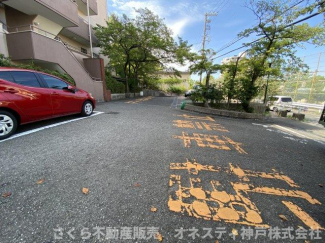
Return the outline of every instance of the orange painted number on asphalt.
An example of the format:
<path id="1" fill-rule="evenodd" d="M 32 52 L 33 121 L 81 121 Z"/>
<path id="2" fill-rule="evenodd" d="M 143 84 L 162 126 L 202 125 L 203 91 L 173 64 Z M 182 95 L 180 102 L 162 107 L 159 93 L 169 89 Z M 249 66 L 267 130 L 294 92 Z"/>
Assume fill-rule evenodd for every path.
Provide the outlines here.
<path id="1" fill-rule="evenodd" d="M 178 128 L 186 128 L 195 129 L 212 131 L 229 132 L 227 129 L 219 124 L 215 123 L 200 122 L 196 122 L 184 120 L 174 120 L 172 125 Z"/>
<path id="2" fill-rule="evenodd" d="M 181 136 L 174 135 L 173 138 L 177 139 L 181 139 L 183 142 L 185 147 L 187 148 L 191 147 L 192 143 L 192 141 L 196 142 L 196 143 L 198 147 L 206 148 L 211 148 L 219 150 L 224 150 L 229 151 L 231 150 L 230 146 L 234 148 L 238 153 L 243 154 L 247 154 L 247 152 L 241 147 L 242 143 L 235 142 L 229 138 L 225 136 L 220 137 L 216 135 L 202 134 L 194 133 L 191 135 L 183 131 Z"/>
<path id="3" fill-rule="evenodd" d="M 312 204 L 318 205 L 322 204 L 318 200 L 311 197 L 308 193 L 298 190 L 299 186 L 290 178 L 282 173 L 273 170 L 272 172 L 257 172 L 243 169 L 230 163 L 228 167 L 225 168 L 199 164 L 196 160 L 192 161 L 188 160 L 184 163 L 172 163 L 169 168 L 174 171 L 183 171 L 188 172 L 183 176 L 176 174 L 171 174 L 169 184 L 170 190 L 168 204 L 170 210 L 177 213 L 206 220 L 223 221 L 229 223 L 247 225 L 266 228 L 271 227 L 263 221 L 260 211 L 252 200 L 249 198 L 248 193 L 256 193 L 283 197 L 303 199 Z M 297 205 L 287 200 L 282 202 L 287 208 L 307 226 L 314 229 L 318 228 L 323 229 L 312 217 Z M 277 188 L 265 186 L 256 186 L 250 181 L 259 178 L 266 180 L 276 180 L 284 182 L 290 189 Z M 215 174 L 215 178 L 222 178 L 223 175 L 237 178 L 229 181 L 228 186 L 217 180 L 212 180 L 207 182 L 198 177 L 202 172 L 206 173 L 210 172 Z M 188 180 L 189 187 L 185 181 Z M 229 186 L 232 188 L 229 192 Z"/>

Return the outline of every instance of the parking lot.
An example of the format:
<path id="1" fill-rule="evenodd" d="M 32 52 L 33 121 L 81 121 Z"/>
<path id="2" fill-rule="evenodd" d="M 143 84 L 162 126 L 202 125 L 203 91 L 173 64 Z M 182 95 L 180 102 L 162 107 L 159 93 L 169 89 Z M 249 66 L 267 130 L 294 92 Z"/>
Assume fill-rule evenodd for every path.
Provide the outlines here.
<path id="1" fill-rule="evenodd" d="M 323 127 L 305 125 L 296 127 L 284 120 L 271 118 L 264 120 L 244 120 L 209 116 L 184 111 L 173 105 L 175 101 L 173 97 L 152 97 L 133 100 L 124 100 L 99 104 L 94 114 L 90 117 L 71 116 L 22 126 L 13 138 L 0 142 L 0 192 L 2 196 L 0 200 L 1 224 L 0 242 L 201 242 L 324 242 L 325 212 L 324 170 L 325 142 L 322 138 Z"/>

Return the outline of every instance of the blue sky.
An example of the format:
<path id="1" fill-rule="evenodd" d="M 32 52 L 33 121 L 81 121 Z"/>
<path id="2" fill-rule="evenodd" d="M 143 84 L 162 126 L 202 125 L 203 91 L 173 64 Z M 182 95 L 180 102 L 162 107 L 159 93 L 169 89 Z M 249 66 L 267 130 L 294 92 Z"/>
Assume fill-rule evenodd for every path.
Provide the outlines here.
<path id="1" fill-rule="evenodd" d="M 135 0 L 131 1 L 123 0 L 108 0 L 108 8 L 109 14 L 114 13 L 120 15 L 124 13 L 131 17 L 135 16 L 134 8 L 142 8 L 146 7 L 164 19 L 166 24 L 173 30 L 174 37 L 181 36 L 184 40 L 188 40 L 193 46 L 193 50 L 197 51 L 201 49 L 204 23 L 204 16 L 205 12 L 218 12 L 217 17 L 210 17 L 211 21 L 210 25 L 211 29 L 209 32 L 210 40 L 207 44 L 207 48 L 211 48 L 217 50 L 236 38 L 238 33 L 245 29 L 256 25 L 257 21 L 251 11 L 244 7 L 245 0 L 215 0 L 211 1 L 179 0 Z M 301 56 L 325 51 L 325 47 L 315 47 L 310 45 L 306 45 L 306 49 L 299 49 L 296 55 Z M 220 55 L 238 47 L 244 42 L 248 42 L 253 41 L 253 36 L 242 41 L 219 53 Z M 312 25 L 316 25 L 324 20 L 324 15 L 319 15 L 307 21 Z M 241 51 L 237 51 L 226 55 L 229 56 L 236 55 Z M 218 58 L 215 63 L 220 63 L 222 58 Z M 187 67 L 177 67 L 184 70 Z"/>

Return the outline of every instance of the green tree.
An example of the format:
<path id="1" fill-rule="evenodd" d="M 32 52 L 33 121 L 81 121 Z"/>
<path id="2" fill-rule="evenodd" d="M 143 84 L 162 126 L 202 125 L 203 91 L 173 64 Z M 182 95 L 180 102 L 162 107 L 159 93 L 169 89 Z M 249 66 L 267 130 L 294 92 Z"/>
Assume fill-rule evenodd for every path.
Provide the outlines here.
<path id="1" fill-rule="evenodd" d="M 203 50 L 201 51 L 201 55 L 197 55 L 192 57 L 193 63 L 194 64 L 190 65 L 190 70 L 191 74 L 197 74 L 201 75 L 205 73 L 206 75 L 205 79 L 205 83 L 206 87 L 210 87 L 210 79 L 211 75 L 220 71 L 221 69 L 221 65 L 212 63 L 216 53 L 215 51 L 211 49 L 206 49 L 208 50 Z"/>
<path id="2" fill-rule="evenodd" d="M 132 78 L 133 83 L 138 83 L 140 78 L 149 78 L 150 80 L 155 80 L 155 77 L 151 79 L 150 76 L 154 76 L 157 71 L 165 69 L 169 63 L 178 63 L 183 64 L 187 59 L 191 57 L 190 47 L 187 42 L 179 38 L 178 43 L 173 40 L 171 30 L 164 24 L 163 20 L 146 8 L 137 10 L 138 14 L 135 19 L 131 19 L 124 15 L 120 17 L 112 15 L 107 23 L 107 27 L 99 26 L 96 27 L 96 35 L 99 39 L 99 43 L 102 48 L 102 53 L 109 57 L 111 69 L 119 70 L 119 74 L 126 79 L 125 92 L 129 93 L 129 82 Z M 145 85 L 146 80 L 143 81 Z"/>
<path id="3" fill-rule="evenodd" d="M 246 93 L 241 95 L 242 102 L 244 110 L 248 110 L 249 103 L 258 93 L 257 80 L 267 74 L 269 60 L 284 60 L 295 59 L 295 49 L 302 46 L 306 41 L 318 45 L 324 44 L 325 36 L 324 26 L 320 24 L 313 27 L 306 23 L 300 23 L 294 24 L 295 20 L 302 18 L 307 12 L 318 11 L 318 4 L 313 4 L 306 7 L 297 6 L 293 8 L 293 1 L 289 0 L 250 0 L 247 6 L 257 18 L 259 22 L 257 26 L 252 28 L 247 29 L 239 34 L 239 37 L 247 37 L 252 34 L 260 38 L 245 45 L 249 47 L 248 54 L 248 68 L 245 77 L 241 78 L 241 83 L 242 92 Z"/>

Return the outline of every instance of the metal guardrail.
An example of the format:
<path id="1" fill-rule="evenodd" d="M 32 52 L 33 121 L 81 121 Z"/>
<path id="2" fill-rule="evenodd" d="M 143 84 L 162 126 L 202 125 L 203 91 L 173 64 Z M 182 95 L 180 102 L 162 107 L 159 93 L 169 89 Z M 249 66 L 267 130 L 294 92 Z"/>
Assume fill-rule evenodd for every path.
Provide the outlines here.
<path id="1" fill-rule="evenodd" d="M 300 108 L 298 107 L 303 108 L 311 108 L 319 110 L 323 110 L 324 106 L 324 105 L 315 104 L 303 103 L 293 102 L 292 105 L 293 107 Z"/>
<path id="2" fill-rule="evenodd" d="M 34 25 L 23 25 L 25 26 L 9 27 L 8 28 L 8 32 L 12 33 L 16 33 L 28 31 L 31 31 L 53 39 L 60 40 L 61 42 L 61 39 L 56 35 L 44 30 L 39 28 Z"/>

